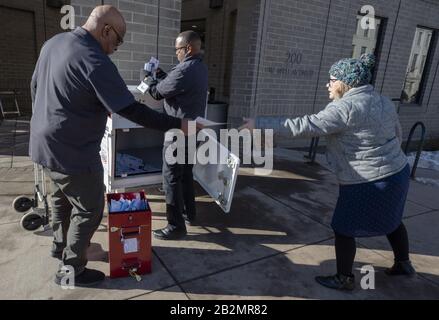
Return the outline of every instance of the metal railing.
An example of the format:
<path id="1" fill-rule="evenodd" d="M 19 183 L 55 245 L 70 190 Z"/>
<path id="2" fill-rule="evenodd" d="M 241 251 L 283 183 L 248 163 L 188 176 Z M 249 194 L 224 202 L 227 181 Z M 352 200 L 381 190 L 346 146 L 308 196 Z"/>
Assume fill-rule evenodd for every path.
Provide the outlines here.
<path id="1" fill-rule="evenodd" d="M 411 129 L 404 149 L 404 153 L 407 155 L 409 151 L 409 147 L 412 141 L 413 135 L 416 130 L 416 129 L 419 125 L 421 128 L 421 137 L 418 146 L 417 150 L 410 177 L 413 179 L 415 178 L 416 171 L 420 156 L 422 152 L 423 147 L 425 140 L 426 128 L 423 122 L 419 121 L 413 125 Z M 398 102 L 397 109 L 397 113 L 399 116 L 401 103 L 401 98 L 392 98 L 394 99 L 390 99 L 394 102 Z"/>
<path id="2" fill-rule="evenodd" d="M 422 152 L 423 147 L 425 140 L 426 128 L 423 122 L 419 121 L 414 124 L 410 131 L 405 147 L 404 151 L 407 156 L 409 149 L 410 145 L 413 137 L 413 135 L 417 127 L 420 126 L 421 128 L 421 137 L 418 146 L 417 150 L 410 177 L 413 179 L 415 178 L 415 175 L 420 156 Z"/>
<path id="3" fill-rule="evenodd" d="M 319 142 L 320 137 L 313 137 L 309 148 L 308 155 L 303 156 L 307 159 L 309 159 L 310 160 L 306 162 L 310 164 L 315 163 L 316 153 L 317 153 L 317 149 Z"/>

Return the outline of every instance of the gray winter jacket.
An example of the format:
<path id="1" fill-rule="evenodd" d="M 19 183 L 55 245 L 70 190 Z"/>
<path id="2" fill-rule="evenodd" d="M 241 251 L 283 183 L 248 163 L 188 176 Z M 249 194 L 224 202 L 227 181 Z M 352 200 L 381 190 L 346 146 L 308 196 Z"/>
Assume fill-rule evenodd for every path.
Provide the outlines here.
<path id="1" fill-rule="evenodd" d="M 370 84 L 349 90 L 340 100 L 329 103 L 324 110 L 314 115 L 307 115 L 299 118 L 261 117 L 256 118 L 256 128 L 273 128 L 281 131 L 290 130 L 294 137 L 303 137 L 326 136 L 327 142 L 327 160 L 337 177 L 340 184 L 356 184 L 378 180 L 397 173 L 407 165 L 407 160 L 401 148 L 401 130 L 395 106 L 388 98 L 378 94 Z"/>

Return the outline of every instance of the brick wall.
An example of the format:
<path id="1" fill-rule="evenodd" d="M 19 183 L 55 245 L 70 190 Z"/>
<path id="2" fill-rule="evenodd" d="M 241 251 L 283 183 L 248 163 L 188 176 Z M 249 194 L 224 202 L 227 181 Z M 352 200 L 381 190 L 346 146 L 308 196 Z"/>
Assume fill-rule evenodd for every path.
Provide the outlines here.
<path id="1" fill-rule="evenodd" d="M 206 8 L 209 1 L 187 0 L 185 5 L 192 18 L 207 18 L 206 61 L 209 66 L 210 85 L 217 88 L 218 98 L 229 98 L 229 121 L 234 125 L 240 124 L 242 116 L 269 115 L 281 115 L 296 116 L 319 111 L 329 102 L 325 86 L 330 66 L 336 61 L 351 54 L 352 37 L 356 27 L 356 16 L 362 5 L 373 5 L 377 16 L 387 19 L 378 61 L 375 84 L 377 90 L 392 98 L 398 98 L 401 92 L 416 26 L 421 25 L 439 30 L 439 2 L 428 0 L 405 1 L 393 0 L 309 0 L 305 1 L 289 0 L 225 0 L 223 8 L 214 10 Z M 59 9 L 43 8 L 43 0 L 30 1 L 22 0 L 0 0 L 0 6 L 7 17 L 0 19 L 3 26 L 18 30 L 1 34 L 0 45 L 2 62 L 8 57 L 10 62 L 0 63 L 1 80 L 0 87 L 13 84 L 27 90 L 32 67 L 25 64 L 32 59 L 32 52 L 38 52 L 45 38 L 62 31 L 59 27 L 60 16 Z M 126 42 L 112 58 L 128 85 L 138 83 L 140 69 L 145 61 L 156 55 L 158 12 L 159 0 L 104 0 L 119 8 L 127 21 Z M 422 120 L 427 126 L 428 137 L 439 137 L 439 76 L 437 68 L 439 61 L 438 43 L 433 51 L 432 66 L 426 80 L 424 97 L 419 105 L 402 105 L 400 115 L 406 137 L 414 121 Z M 164 70 L 177 63 L 174 48 L 174 40 L 180 29 L 182 0 L 160 0 L 160 17 L 159 56 Z M 72 0 L 76 13 L 76 24 L 81 26 L 95 5 L 101 4 L 101 0 Z M 15 39 L 23 39 L 27 46 L 17 43 L 9 46 L 19 48 L 16 58 L 5 48 L 6 36 Z M 230 14 L 236 10 L 236 29 L 234 43 L 229 40 Z M 227 70 L 226 61 L 226 52 L 233 44 L 233 66 Z M 230 97 L 223 96 L 227 72 L 231 73 Z M 4 10 L 25 10 L 13 18 Z M 294 143 L 287 136 L 286 143 Z M 20 27 L 30 32 L 19 31 Z"/>
<path id="2" fill-rule="evenodd" d="M 20 98 L 20 105 L 25 112 L 30 113 L 31 107 L 29 91 L 29 84 L 36 60 L 42 45 L 46 39 L 50 39 L 55 34 L 63 31 L 60 26 L 62 15 L 59 9 L 48 7 L 43 0 L 30 1 L 26 0 L 0 0 L 0 16 L 1 29 L 10 31 L 1 33 L 0 56 L 0 90 L 18 89 L 22 94 Z M 157 56 L 157 51 L 163 69 L 169 69 L 178 62 L 175 56 L 174 41 L 180 29 L 181 0 L 104 0 L 104 4 L 111 4 L 117 7 L 125 17 L 127 24 L 127 32 L 123 46 L 112 57 L 120 72 L 127 84 L 138 84 L 140 71 L 145 62 L 152 56 Z M 101 4 L 102 0 L 72 0 L 71 4 L 75 7 L 75 23 L 78 27 L 83 24 L 94 7 Z M 158 22 L 159 24 L 159 37 L 157 41 Z M 158 10 L 160 4 L 160 17 L 158 20 Z M 64 0 L 64 4 L 70 4 L 69 0 Z"/>
<path id="3" fill-rule="evenodd" d="M 104 3 L 113 5 L 119 9 L 125 18 L 127 25 L 127 32 L 123 44 L 115 54 L 111 57 L 127 84 L 138 84 L 140 77 L 140 70 L 143 66 L 145 62 L 149 60 L 151 56 L 157 56 L 157 25 L 159 22 L 158 56 L 162 68 L 166 71 L 178 62 L 175 55 L 174 43 L 176 37 L 180 31 L 181 0 L 105 0 Z M 72 0 L 76 15 L 76 25 L 80 26 L 84 23 L 95 6 L 101 4 L 101 0 Z M 160 3 L 160 16 L 158 20 L 158 10 Z"/>
<path id="4" fill-rule="evenodd" d="M 234 56 L 233 77 L 233 94 L 230 103 L 230 122 L 239 123 L 242 116 L 268 115 L 279 115 L 298 116 L 320 111 L 329 102 L 326 86 L 329 68 L 335 61 L 351 55 L 352 39 L 356 26 L 356 16 L 363 5 L 372 5 L 375 9 L 375 14 L 387 20 L 381 51 L 379 55 L 375 85 L 377 90 L 392 98 L 399 98 L 403 84 L 416 26 L 419 25 L 439 29 L 439 2 L 422 0 L 412 1 L 402 1 L 397 19 L 399 0 L 383 1 L 371 0 L 363 1 L 334 0 L 330 1 L 322 0 L 294 1 L 288 0 L 260 0 L 258 6 L 255 1 L 238 1 L 238 29 Z M 439 78 L 435 73 L 439 58 L 438 47 L 433 50 L 432 69 L 426 82 L 426 94 L 420 105 L 402 105 L 400 114 L 405 136 L 416 121 L 420 120 L 426 123 L 429 138 L 439 137 Z M 286 136 L 283 142 L 288 145 L 307 145 L 308 141 L 294 140 Z"/>

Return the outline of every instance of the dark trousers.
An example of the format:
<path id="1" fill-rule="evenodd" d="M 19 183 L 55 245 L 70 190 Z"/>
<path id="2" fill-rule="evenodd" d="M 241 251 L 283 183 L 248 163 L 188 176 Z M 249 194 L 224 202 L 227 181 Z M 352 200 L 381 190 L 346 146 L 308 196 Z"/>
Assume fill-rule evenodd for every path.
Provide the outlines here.
<path id="1" fill-rule="evenodd" d="M 353 264 L 356 252 L 356 245 L 355 238 L 345 236 L 335 233 L 335 246 L 337 265 L 337 273 L 348 276 L 352 275 Z M 403 223 L 393 232 L 387 235 L 387 238 L 392 248 L 395 257 L 395 261 L 405 261 L 409 260 L 409 247 L 407 231 Z"/>
<path id="2" fill-rule="evenodd" d="M 173 142 L 165 142 L 163 150 L 163 166 L 162 170 L 163 176 L 163 185 L 166 197 L 166 209 L 168 224 L 173 227 L 186 229 L 183 214 L 186 214 L 189 219 L 193 219 L 196 215 L 194 186 L 192 170 L 194 165 L 188 164 L 188 155 L 187 140 L 186 138 L 185 159 L 185 164 L 171 164 L 167 163 L 165 155 L 167 149 Z"/>
<path id="3" fill-rule="evenodd" d="M 64 265 L 73 267 L 76 274 L 80 274 L 84 269 L 87 263 L 87 251 L 92 237 L 99 225 L 102 219 L 104 207 L 104 193 L 103 172 L 77 175 L 67 175 L 46 169 L 47 173 L 51 180 L 52 196 L 52 225 L 54 237 L 52 251 L 55 253 L 62 253 L 62 260 Z"/>

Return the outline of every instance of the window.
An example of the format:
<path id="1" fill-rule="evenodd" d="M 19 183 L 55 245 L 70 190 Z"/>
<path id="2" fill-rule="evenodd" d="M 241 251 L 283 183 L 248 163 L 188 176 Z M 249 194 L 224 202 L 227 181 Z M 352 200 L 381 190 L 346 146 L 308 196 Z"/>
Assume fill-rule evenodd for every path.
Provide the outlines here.
<path id="1" fill-rule="evenodd" d="M 401 96 L 401 103 L 414 103 L 419 104 L 421 95 L 423 79 L 427 70 L 426 65 L 428 65 L 431 40 L 433 36 L 433 30 L 421 27 L 416 27 L 415 35 L 412 46 L 403 89 Z"/>
<path id="2" fill-rule="evenodd" d="M 429 45 L 431 38 L 432 35 L 430 34 L 427 35 L 426 45 Z"/>
<path id="3" fill-rule="evenodd" d="M 418 55 L 419 54 L 414 54 L 410 70 L 410 72 L 414 72 L 415 71 Z"/>
<path id="4" fill-rule="evenodd" d="M 355 34 L 353 35 L 352 46 L 352 58 L 359 58 L 362 54 L 367 53 L 371 53 L 375 55 L 376 59 L 378 59 L 378 50 L 381 45 L 382 39 L 381 35 L 383 31 L 383 25 L 386 19 L 384 18 L 375 17 L 375 29 L 362 29 L 361 22 L 364 17 L 363 15 L 357 15 L 356 19 L 357 23 L 356 30 Z M 376 66 L 373 72 L 373 76 L 372 83 L 374 83 Z"/>
<path id="5" fill-rule="evenodd" d="M 364 37 L 367 38 L 369 37 L 369 29 L 365 29 L 364 32 Z"/>
<path id="6" fill-rule="evenodd" d="M 422 60 L 420 68 L 423 69 L 425 67 L 426 55 L 423 55 L 422 58 Z"/>
<path id="7" fill-rule="evenodd" d="M 374 53 L 377 45 L 378 36 L 380 32 L 381 18 L 375 18 L 375 29 L 363 29 L 361 25 L 361 21 L 364 17 L 358 14 L 357 19 L 357 27 L 356 32 L 353 37 L 352 46 L 353 44 L 353 51 L 352 58 L 359 58 L 362 54 L 367 52 L 370 53 Z"/>
<path id="8" fill-rule="evenodd" d="M 418 34 L 418 38 L 417 45 L 420 46 L 421 44 L 423 32 L 419 32 Z"/>

